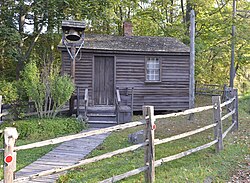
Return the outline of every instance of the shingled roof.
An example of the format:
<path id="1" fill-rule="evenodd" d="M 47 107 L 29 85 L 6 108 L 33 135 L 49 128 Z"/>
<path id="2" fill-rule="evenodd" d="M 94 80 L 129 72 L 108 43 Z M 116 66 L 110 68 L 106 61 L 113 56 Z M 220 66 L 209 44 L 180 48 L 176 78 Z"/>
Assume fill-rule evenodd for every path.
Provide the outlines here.
<path id="1" fill-rule="evenodd" d="M 132 36 L 130 37 L 124 36 L 99 35 L 86 34 L 85 37 L 84 49 L 110 50 L 125 51 L 139 51 L 160 52 L 172 52 L 170 53 L 179 52 L 188 52 L 190 51 L 189 47 L 185 45 L 185 44 L 174 38 L 166 37 L 160 37 L 138 36 Z"/>

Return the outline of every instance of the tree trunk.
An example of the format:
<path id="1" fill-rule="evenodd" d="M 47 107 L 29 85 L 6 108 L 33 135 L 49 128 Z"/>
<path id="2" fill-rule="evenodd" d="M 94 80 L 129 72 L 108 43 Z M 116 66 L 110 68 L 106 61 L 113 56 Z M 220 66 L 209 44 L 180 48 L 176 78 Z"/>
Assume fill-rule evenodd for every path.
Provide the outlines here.
<path id="1" fill-rule="evenodd" d="M 25 17 L 24 6 L 24 1 L 22 0 L 20 0 L 19 5 L 19 9 L 18 26 L 18 30 L 21 37 L 19 45 L 19 52 L 18 63 L 16 69 L 16 79 L 19 80 L 20 78 L 20 72 L 23 68 L 23 64 L 24 60 L 23 61 L 23 56 L 22 52 L 24 44 L 23 36 L 24 32 Z"/>
<path id="2" fill-rule="evenodd" d="M 123 15 L 122 8 L 123 7 L 119 6 L 119 10 L 120 20 L 120 26 L 118 27 L 119 31 L 119 35 L 123 35 Z"/>
<path id="3" fill-rule="evenodd" d="M 173 19 L 174 13 L 173 9 L 175 8 L 173 8 L 174 4 L 174 0 L 171 0 L 170 14 L 170 23 L 173 23 Z"/>
<path id="4" fill-rule="evenodd" d="M 185 25 L 186 21 L 185 12 L 184 8 L 184 4 L 183 0 L 181 0 L 181 4 L 182 16 L 183 22 Z"/>
<path id="5" fill-rule="evenodd" d="M 185 19 L 186 27 L 186 35 L 189 36 L 189 32 L 190 22 L 190 13 L 192 9 L 191 5 L 190 0 L 187 0 L 186 9 L 186 21 Z"/>

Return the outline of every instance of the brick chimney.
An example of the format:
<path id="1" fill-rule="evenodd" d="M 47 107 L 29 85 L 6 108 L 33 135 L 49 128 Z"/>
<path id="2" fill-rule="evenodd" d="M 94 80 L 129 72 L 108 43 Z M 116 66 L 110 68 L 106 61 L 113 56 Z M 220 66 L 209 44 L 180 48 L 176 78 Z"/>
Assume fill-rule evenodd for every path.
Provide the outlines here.
<path id="1" fill-rule="evenodd" d="M 132 22 L 125 21 L 123 24 L 123 32 L 124 36 L 128 36 L 129 37 L 133 36 L 133 32 L 132 34 L 133 30 L 132 29 L 133 27 Z"/>

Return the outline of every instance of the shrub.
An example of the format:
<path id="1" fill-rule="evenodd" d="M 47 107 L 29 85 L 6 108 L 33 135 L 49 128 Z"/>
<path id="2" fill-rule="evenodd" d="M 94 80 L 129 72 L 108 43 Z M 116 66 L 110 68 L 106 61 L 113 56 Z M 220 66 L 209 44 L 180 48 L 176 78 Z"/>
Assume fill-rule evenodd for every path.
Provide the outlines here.
<path id="1" fill-rule="evenodd" d="M 35 107 L 38 113 L 38 117 L 55 117 L 58 112 L 58 110 L 64 106 L 71 96 L 74 90 L 74 85 L 68 76 L 60 76 L 57 68 L 54 68 L 53 65 L 48 65 L 44 66 L 43 70 L 40 71 L 34 62 L 30 62 L 32 63 L 27 64 L 22 74 L 23 81 L 24 87 L 28 96 L 35 102 Z"/>
<path id="2" fill-rule="evenodd" d="M 71 96 L 73 91 L 74 91 L 74 86 L 71 80 L 68 76 L 58 76 L 58 75 L 52 79 L 50 84 L 51 88 L 51 95 L 54 103 L 53 105 L 54 109 L 52 110 L 56 111 L 54 113 L 54 117 L 57 113 L 58 109 L 62 108 L 65 103 L 65 102 L 69 100 Z"/>
<path id="3" fill-rule="evenodd" d="M 15 87 L 14 83 L 3 81 L 1 81 L 0 84 L 0 95 L 4 96 L 3 97 L 3 103 L 7 104 L 11 104 L 15 102 L 18 98 L 17 88 Z"/>
<path id="4" fill-rule="evenodd" d="M 35 63 L 34 62 L 30 62 L 32 63 L 27 64 L 22 74 L 23 79 L 23 83 L 25 90 L 27 94 L 30 98 L 32 100 L 34 100 L 36 109 L 40 117 L 42 116 L 43 106 L 43 105 L 45 98 L 45 86 L 43 82 L 41 82 L 40 75 L 40 73 Z"/>
<path id="5" fill-rule="evenodd" d="M 24 120 L 20 120 L 10 123 L 6 122 L 1 125 L 1 129 L 3 129 L 8 126 L 15 127 L 16 127 L 19 134 L 19 135 L 18 139 L 25 140 L 43 140 L 60 136 L 67 134 L 74 134 L 79 132 L 85 128 L 85 126 L 83 123 L 79 123 L 75 118 L 58 118 L 58 117 L 53 119 L 43 118 L 44 119 L 37 118 L 33 118 Z"/>

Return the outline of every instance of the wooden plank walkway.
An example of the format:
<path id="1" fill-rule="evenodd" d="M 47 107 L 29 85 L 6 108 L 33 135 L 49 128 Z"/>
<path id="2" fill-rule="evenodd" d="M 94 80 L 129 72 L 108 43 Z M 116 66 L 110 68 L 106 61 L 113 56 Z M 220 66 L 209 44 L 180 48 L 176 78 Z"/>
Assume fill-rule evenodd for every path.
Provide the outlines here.
<path id="1" fill-rule="evenodd" d="M 104 141 L 104 139 L 111 133 L 105 133 L 107 134 L 102 134 L 83 138 L 72 140 L 61 144 L 48 153 L 31 164 L 20 170 L 15 174 L 17 179 L 18 178 L 28 176 L 32 174 L 38 173 L 45 170 L 49 170 L 54 168 L 58 168 L 63 166 L 72 165 L 83 159 L 87 155 Z M 31 183 L 52 183 L 56 182 L 56 181 L 60 175 L 64 174 L 66 172 L 62 172 L 62 173 L 55 174 L 47 176 L 40 177 L 36 179 L 28 181 L 24 182 Z M 88 131 L 95 130 L 93 129 L 95 128 L 91 128 L 87 130 L 85 131 Z"/>

